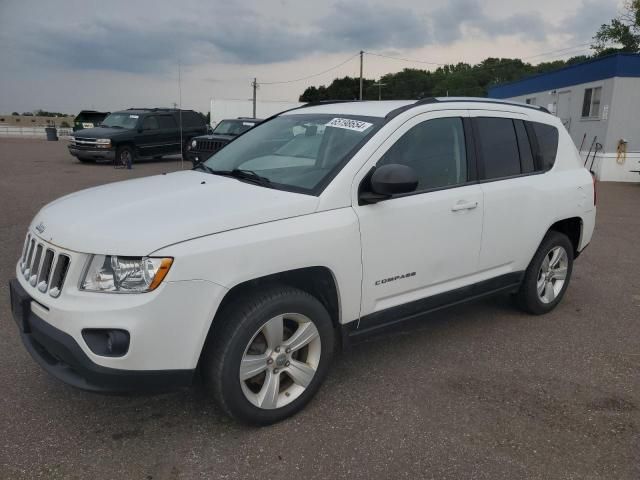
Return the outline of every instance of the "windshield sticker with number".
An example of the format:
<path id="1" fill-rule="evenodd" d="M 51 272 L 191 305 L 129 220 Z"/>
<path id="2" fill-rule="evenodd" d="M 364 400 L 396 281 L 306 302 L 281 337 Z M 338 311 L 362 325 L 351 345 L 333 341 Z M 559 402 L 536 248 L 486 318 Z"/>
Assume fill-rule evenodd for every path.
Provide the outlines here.
<path id="1" fill-rule="evenodd" d="M 373 125 L 372 123 L 364 122 L 364 121 L 342 118 L 334 118 L 324 126 L 330 127 L 346 129 L 355 131 L 359 132 L 363 132 Z"/>

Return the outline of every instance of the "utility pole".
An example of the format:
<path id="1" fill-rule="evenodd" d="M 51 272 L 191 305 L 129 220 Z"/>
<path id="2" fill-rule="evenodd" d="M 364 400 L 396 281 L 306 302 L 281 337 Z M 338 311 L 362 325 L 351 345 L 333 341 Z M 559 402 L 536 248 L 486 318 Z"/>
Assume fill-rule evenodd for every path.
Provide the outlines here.
<path id="1" fill-rule="evenodd" d="M 379 81 L 373 85 L 378 86 L 379 90 L 379 101 L 381 101 L 381 88 L 384 86 L 386 86 L 386 84 L 382 83 Z"/>
<path id="2" fill-rule="evenodd" d="M 362 101 L 363 99 L 363 57 L 364 53 L 361 49 L 360 54 L 360 69 L 359 90 L 359 100 Z"/>
<path id="3" fill-rule="evenodd" d="M 252 81 L 253 93 L 253 98 L 252 96 L 253 102 L 253 118 L 256 118 L 256 103 L 257 97 L 256 99 L 258 83 L 257 82 L 257 78 L 254 78 L 253 83 Z"/>

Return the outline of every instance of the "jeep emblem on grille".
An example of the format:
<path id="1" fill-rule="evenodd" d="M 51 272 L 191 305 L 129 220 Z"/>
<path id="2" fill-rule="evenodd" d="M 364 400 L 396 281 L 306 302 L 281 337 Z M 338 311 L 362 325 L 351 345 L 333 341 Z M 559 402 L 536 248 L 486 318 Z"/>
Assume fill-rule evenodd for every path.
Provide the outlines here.
<path id="1" fill-rule="evenodd" d="M 43 222 L 40 222 L 35 228 L 38 232 L 38 233 L 42 234 L 45 230 L 46 228 Z"/>

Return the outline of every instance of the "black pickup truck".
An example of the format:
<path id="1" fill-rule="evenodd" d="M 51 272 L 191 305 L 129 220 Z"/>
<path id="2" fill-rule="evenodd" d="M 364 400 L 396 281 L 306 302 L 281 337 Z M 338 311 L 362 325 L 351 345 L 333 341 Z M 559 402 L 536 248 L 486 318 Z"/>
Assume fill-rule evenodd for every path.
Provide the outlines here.
<path id="1" fill-rule="evenodd" d="M 242 133 L 262 122 L 262 119 L 240 117 L 236 119 L 226 119 L 220 121 L 211 134 L 195 137 L 192 140 L 187 151 L 187 159 L 192 161 L 194 165 L 206 160 L 212 155 Z"/>
<path id="2" fill-rule="evenodd" d="M 95 160 L 114 161 L 123 165 L 129 165 L 138 158 L 158 158 L 166 155 L 179 154 L 190 146 L 192 138 L 206 133 L 208 128 L 204 118 L 200 113 L 190 110 L 164 109 L 159 108 L 149 109 L 136 108 L 112 113 L 106 117 L 98 127 L 79 130 L 70 138 L 69 152 L 83 162 Z"/>

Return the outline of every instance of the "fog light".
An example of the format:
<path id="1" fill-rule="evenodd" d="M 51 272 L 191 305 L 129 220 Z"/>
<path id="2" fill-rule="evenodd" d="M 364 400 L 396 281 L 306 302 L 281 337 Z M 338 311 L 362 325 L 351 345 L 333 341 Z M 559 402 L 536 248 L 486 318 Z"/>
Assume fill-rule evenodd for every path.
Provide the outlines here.
<path id="1" fill-rule="evenodd" d="M 127 331 L 118 329 L 84 329 L 81 334 L 87 345 L 94 354 L 102 356 L 115 357 L 120 357 L 124 355 L 128 352 L 130 341 L 130 336 Z"/>

